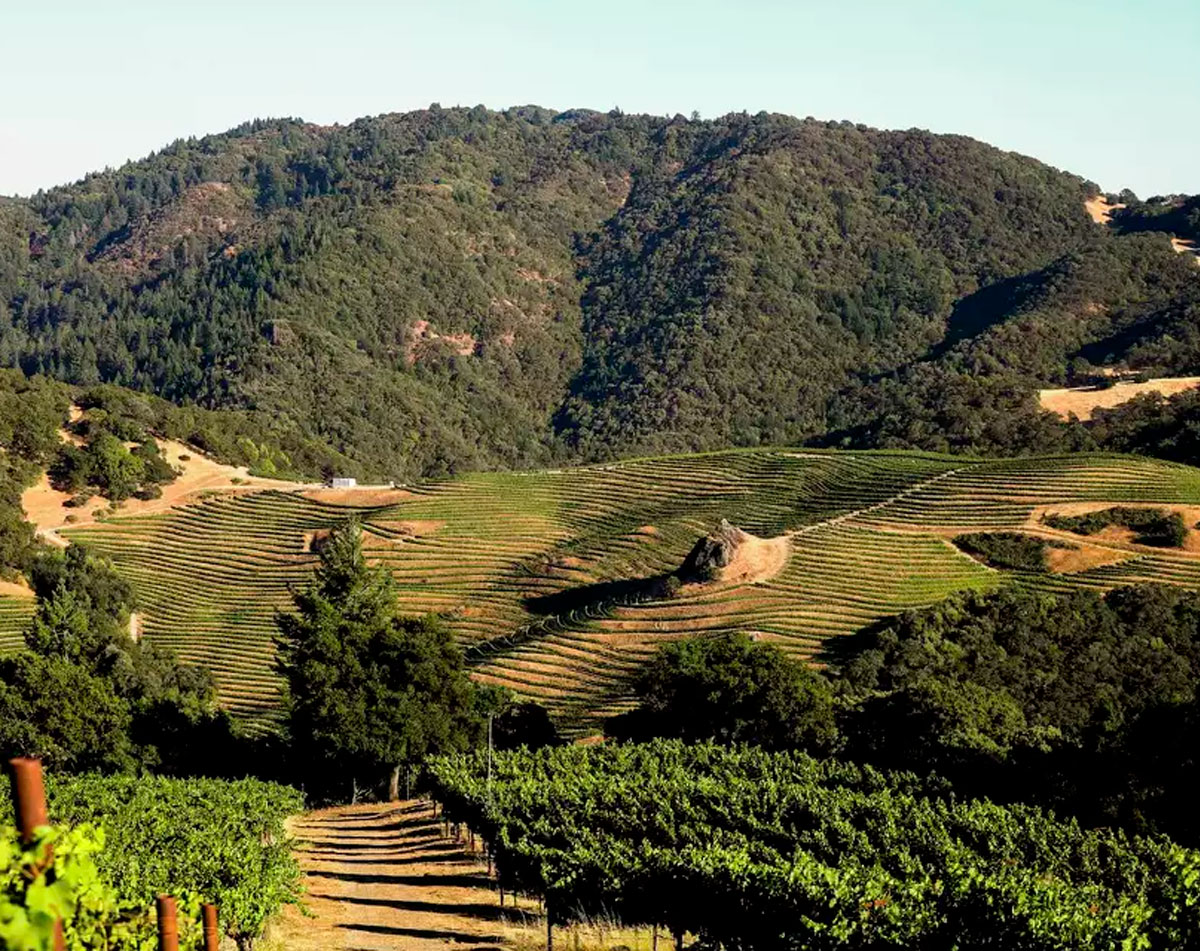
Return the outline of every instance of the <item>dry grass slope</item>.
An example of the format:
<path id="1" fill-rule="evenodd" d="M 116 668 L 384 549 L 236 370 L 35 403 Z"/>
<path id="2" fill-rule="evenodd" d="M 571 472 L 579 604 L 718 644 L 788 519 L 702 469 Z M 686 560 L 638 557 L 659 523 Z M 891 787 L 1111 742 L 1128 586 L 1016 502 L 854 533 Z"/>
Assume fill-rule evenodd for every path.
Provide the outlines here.
<path id="1" fill-rule="evenodd" d="M 1200 377 L 1194 377 L 1158 378 L 1141 383 L 1133 382 L 1121 382 L 1105 388 L 1089 387 L 1046 389 L 1039 391 L 1039 403 L 1042 409 L 1055 413 L 1063 419 L 1068 419 L 1073 415 L 1081 420 L 1089 420 L 1095 409 L 1115 407 L 1145 393 L 1159 393 L 1166 398 L 1200 386 Z"/>

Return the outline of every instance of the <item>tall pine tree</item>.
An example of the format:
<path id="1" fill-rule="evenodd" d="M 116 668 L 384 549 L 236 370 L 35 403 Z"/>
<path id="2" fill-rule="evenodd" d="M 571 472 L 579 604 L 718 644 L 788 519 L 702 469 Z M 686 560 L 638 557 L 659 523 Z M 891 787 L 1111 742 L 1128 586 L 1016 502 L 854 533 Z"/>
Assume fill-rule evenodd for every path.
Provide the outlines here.
<path id="1" fill-rule="evenodd" d="M 294 594 L 295 612 L 278 615 L 278 668 L 285 679 L 285 705 L 293 765 L 311 787 L 331 796 L 349 787 L 355 799 L 361 784 L 376 785 L 388 777 L 389 796 L 397 797 L 400 772 L 429 754 L 464 749 L 479 739 L 480 722 L 475 710 L 475 692 L 449 632 L 435 618 L 402 618 L 397 614 L 395 584 L 385 568 L 367 565 L 360 526 L 352 521 L 331 533 L 322 549 L 313 583 Z"/>

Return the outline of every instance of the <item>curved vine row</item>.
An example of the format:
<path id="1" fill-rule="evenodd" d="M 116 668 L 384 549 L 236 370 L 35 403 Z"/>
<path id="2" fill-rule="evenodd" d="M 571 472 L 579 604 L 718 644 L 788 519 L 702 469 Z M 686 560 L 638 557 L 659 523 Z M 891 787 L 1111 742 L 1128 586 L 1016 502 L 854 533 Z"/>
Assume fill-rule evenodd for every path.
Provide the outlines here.
<path id="1" fill-rule="evenodd" d="M 1084 829 L 1034 808 L 955 800 L 939 782 L 793 754 L 661 742 L 645 745 L 585 747 L 498 754 L 490 783 L 484 754 L 439 759 L 430 768 L 434 793 L 449 820 L 465 823 L 488 842 L 503 886 L 543 896 L 552 921 L 560 923 L 606 914 L 633 926 L 655 924 L 742 951 L 772 948 L 841 949 L 998 947 L 1061 951 L 1080 949 L 1194 948 L 1200 945 L 1200 855 L 1166 841 Z"/>

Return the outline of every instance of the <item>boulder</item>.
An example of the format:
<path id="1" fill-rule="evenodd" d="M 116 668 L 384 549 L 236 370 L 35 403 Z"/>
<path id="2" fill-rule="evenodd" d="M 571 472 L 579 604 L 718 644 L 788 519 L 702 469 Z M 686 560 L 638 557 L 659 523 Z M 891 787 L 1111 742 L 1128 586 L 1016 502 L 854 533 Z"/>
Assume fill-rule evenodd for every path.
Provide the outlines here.
<path id="1" fill-rule="evenodd" d="M 711 580 L 717 577 L 722 569 L 729 565 L 733 560 L 737 551 L 749 536 L 739 528 L 731 524 L 723 518 L 715 530 L 697 541 L 684 561 L 679 571 L 680 576 L 687 579 Z"/>

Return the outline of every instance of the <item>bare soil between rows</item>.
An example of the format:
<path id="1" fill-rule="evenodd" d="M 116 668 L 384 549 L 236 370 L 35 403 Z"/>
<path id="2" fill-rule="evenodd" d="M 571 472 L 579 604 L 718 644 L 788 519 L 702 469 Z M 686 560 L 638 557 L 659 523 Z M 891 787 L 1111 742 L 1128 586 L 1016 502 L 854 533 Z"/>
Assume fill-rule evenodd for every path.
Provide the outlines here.
<path id="1" fill-rule="evenodd" d="M 295 909 L 287 909 L 276 936 L 287 951 L 393 951 L 424 951 L 454 947 L 479 951 L 513 946 L 513 938 L 532 911 L 500 906 L 498 891 L 481 856 L 443 834 L 442 821 L 433 819 L 429 802 L 411 800 L 395 803 L 346 806 L 312 812 L 293 820 L 290 827 L 298 842 L 297 853 L 306 876 L 308 918 Z"/>

